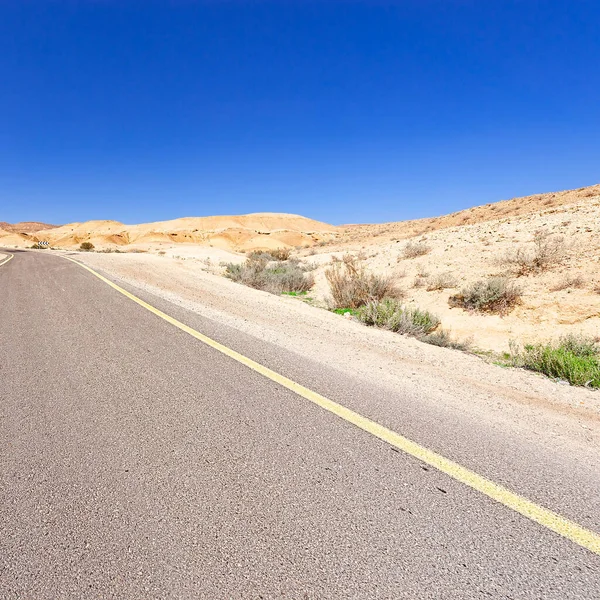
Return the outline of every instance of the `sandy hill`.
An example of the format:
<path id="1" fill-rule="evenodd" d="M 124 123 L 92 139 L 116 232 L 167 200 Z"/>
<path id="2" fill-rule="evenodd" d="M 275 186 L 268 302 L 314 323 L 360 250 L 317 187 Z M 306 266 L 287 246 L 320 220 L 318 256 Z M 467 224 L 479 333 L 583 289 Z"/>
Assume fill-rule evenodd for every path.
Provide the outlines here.
<path id="1" fill-rule="evenodd" d="M 442 216 L 415 220 L 385 223 L 381 224 L 349 225 L 340 227 L 341 232 L 337 239 L 342 245 L 349 242 L 378 243 L 384 240 L 404 239 L 447 228 L 464 226 L 539 213 L 549 214 L 555 210 L 561 210 L 564 206 L 586 201 L 586 199 L 600 196 L 600 183 L 596 185 L 570 190 L 520 197 L 479 206 Z"/>
<path id="2" fill-rule="evenodd" d="M 270 249 L 278 247 L 309 246 L 321 241 L 333 239 L 337 232 L 336 227 L 297 215 L 278 213 L 257 213 L 237 216 L 191 217 L 167 221 L 133 225 L 128 225 L 115 221 L 90 221 L 83 223 L 73 223 L 55 228 L 37 231 L 36 236 L 38 240 L 48 240 L 53 247 L 70 248 L 78 246 L 83 242 L 91 242 L 98 248 L 128 246 L 134 249 L 148 249 L 158 246 L 185 243 L 237 251 L 256 249 Z"/>

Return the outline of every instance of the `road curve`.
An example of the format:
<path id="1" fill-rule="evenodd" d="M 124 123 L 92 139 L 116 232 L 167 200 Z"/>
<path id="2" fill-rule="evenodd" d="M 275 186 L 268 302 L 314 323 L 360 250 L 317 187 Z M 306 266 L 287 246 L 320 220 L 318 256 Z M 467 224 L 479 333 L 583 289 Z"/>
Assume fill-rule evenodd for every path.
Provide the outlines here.
<path id="1" fill-rule="evenodd" d="M 2 468 L 0 472 L 0 598 L 599 598 L 600 557 L 298 397 L 295 393 L 202 343 L 123 296 L 82 268 L 59 257 L 39 252 L 15 252 L 14 259 L 0 266 L 0 439 Z M 551 507 L 598 533 L 597 506 L 600 490 L 598 474 L 574 469 L 559 478 L 565 488 Z M 317 390 L 342 403 L 349 398 L 365 412 L 382 401 L 378 390 L 335 380 L 336 372 L 316 363 L 296 365 L 294 356 L 280 355 L 278 372 L 302 371 Z M 527 487 L 546 463 L 528 450 L 522 464 L 515 464 L 515 482 Z M 270 360 L 275 348 L 257 348 L 241 335 L 241 352 Z M 198 328 L 198 316 L 163 302 L 161 309 Z M 389 402 L 389 423 L 399 419 Z"/>

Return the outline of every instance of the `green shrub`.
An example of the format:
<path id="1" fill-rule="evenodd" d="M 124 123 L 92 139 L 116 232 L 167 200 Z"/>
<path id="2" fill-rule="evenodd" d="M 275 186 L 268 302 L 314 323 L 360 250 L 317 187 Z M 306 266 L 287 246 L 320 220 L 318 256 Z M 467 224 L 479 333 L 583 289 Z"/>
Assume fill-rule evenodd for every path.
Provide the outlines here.
<path id="1" fill-rule="evenodd" d="M 335 262 L 332 267 L 326 270 L 325 275 L 330 287 L 332 308 L 358 308 L 370 302 L 382 300 L 384 298 L 401 298 L 404 294 L 394 281 L 389 277 L 369 273 L 362 267 L 358 265 L 356 259 L 347 254 L 341 262 Z"/>
<path id="2" fill-rule="evenodd" d="M 357 318 L 367 325 L 383 328 L 400 333 L 415 336 L 424 336 L 437 328 L 440 322 L 438 317 L 427 311 L 423 311 L 417 308 L 403 306 L 401 302 L 392 298 L 386 298 L 380 301 L 372 301 L 359 308 L 356 313 Z"/>
<path id="3" fill-rule="evenodd" d="M 94 245 L 90 242 L 82 242 L 79 248 L 82 251 L 90 251 L 94 249 Z"/>
<path id="4" fill-rule="evenodd" d="M 449 302 L 450 306 L 463 308 L 467 310 L 492 313 L 503 314 L 510 312 L 521 300 L 521 290 L 514 282 L 505 278 L 498 277 L 485 280 L 481 280 L 462 290 L 461 293 L 450 297 Z"/>
<path id="5" fill-rule="evenodd" d="M 526 345 L 522 350 L 513 346 L 511 350 L 511 359 L 513 366 L 521 367 L 530 370 L 542 373 L 550 377 L 566 380 L 573 385 L 600 388 L 600 348 L 594 339 L 575 336 L 567 336 L 554 343 Z"/>

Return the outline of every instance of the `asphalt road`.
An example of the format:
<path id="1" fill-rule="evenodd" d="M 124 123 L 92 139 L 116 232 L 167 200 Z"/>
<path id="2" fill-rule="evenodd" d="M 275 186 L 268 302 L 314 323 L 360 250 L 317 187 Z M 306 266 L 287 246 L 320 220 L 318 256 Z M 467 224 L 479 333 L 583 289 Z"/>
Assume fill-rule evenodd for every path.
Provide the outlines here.
<path id="1" fill-rule="evenodd" d="M 461 598 L 600 599 L 600 557 L 350 424 L 201 342 L 123 296 L 82 268 L 48 252 L 14 252 L 14 259 L 0 267 L 0 598 L 162 598 Z M 443 453 L 591 529 L 600 533 L 600 473 L 520 443 L 502 432 L 478 431 L 469 420 L 439 423 L 440 415 L 345 378 L 342 382 L 334 366 L 310 362 L 209 322 L 200 316 L 145 294 L 143 298 L 176 318 L 313 389 Z"/>

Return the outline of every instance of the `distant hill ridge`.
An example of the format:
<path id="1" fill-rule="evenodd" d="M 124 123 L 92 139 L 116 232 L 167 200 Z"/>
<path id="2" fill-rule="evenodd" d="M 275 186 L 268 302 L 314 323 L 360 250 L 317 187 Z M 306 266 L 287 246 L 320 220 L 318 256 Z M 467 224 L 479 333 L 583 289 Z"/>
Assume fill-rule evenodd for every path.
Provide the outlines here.
<path id="1" fill-rule="evenodd" d="M 124 246 L 137 246 L 140 250 L 149 245 L 171 245 L 175 243 L 186 243 L 211 246 L 234 251 L 313 245 L 324 240 L 328 241 L 336 235 L 337 227 L 295 214 L 277 213 L 254 213 L 245 215 L 198 217 L 187 217 L 173 220 L 133 225 L 128 225 L 112 220 L 97 220 L 41 229 L 37 229 L 34 233 L 14 230 L 8 232 L 14 234 L 10 239 L 0 236 L 0 242 L 6 244 L 30 243 L 43 240 L 50 242 L 51 246 L 61 248 L 71 248 L 79 246 L 83 242 L 91 242 L 97 248 Z M 15 236 L 23 238 L 16 241 Z"/>
<path id="2" fill-rule="evenodd" d="M 48 230 L 60 227 L 61 226 L 38 222 L 20 222 L 15 224 L 11 224 L 7 222 L 0 222 L 0 230 L 9 232 L 24 233 L 35 233 L 42 230 Z"/>
<path id="3" fill-rule="evenodd" d="M 597 204 L 600 200 L 600 184 L 571 190 L 533 195 L 478 206 L 438 217 L 377 224 L 334 226 L 295 214 L 279 213 L 255 213 L 243 215 L 188 217 L 165 221 L 130 225 L 111 220 L 96 220 L 59 226 L 35 222 L 13 224 L 0 221 L 0 244 L 21 246 L 44 240 L 59 248 L 74 248 L 85 242 L 91 242 L 98 248 L 126 246 L 139 249 L 183 243 L 211 246 L 231 251 L 265 250 L 283 247 L 312 246 L 316 244 L 336 242 L 342 245 L 348 243 L 374 244 L 386 240 L 405 239 L 448 228 L 468 226 L 485 222 L 504 221 L 532 214 L 552 214 L 564 205 L 588 203 Z"/>

